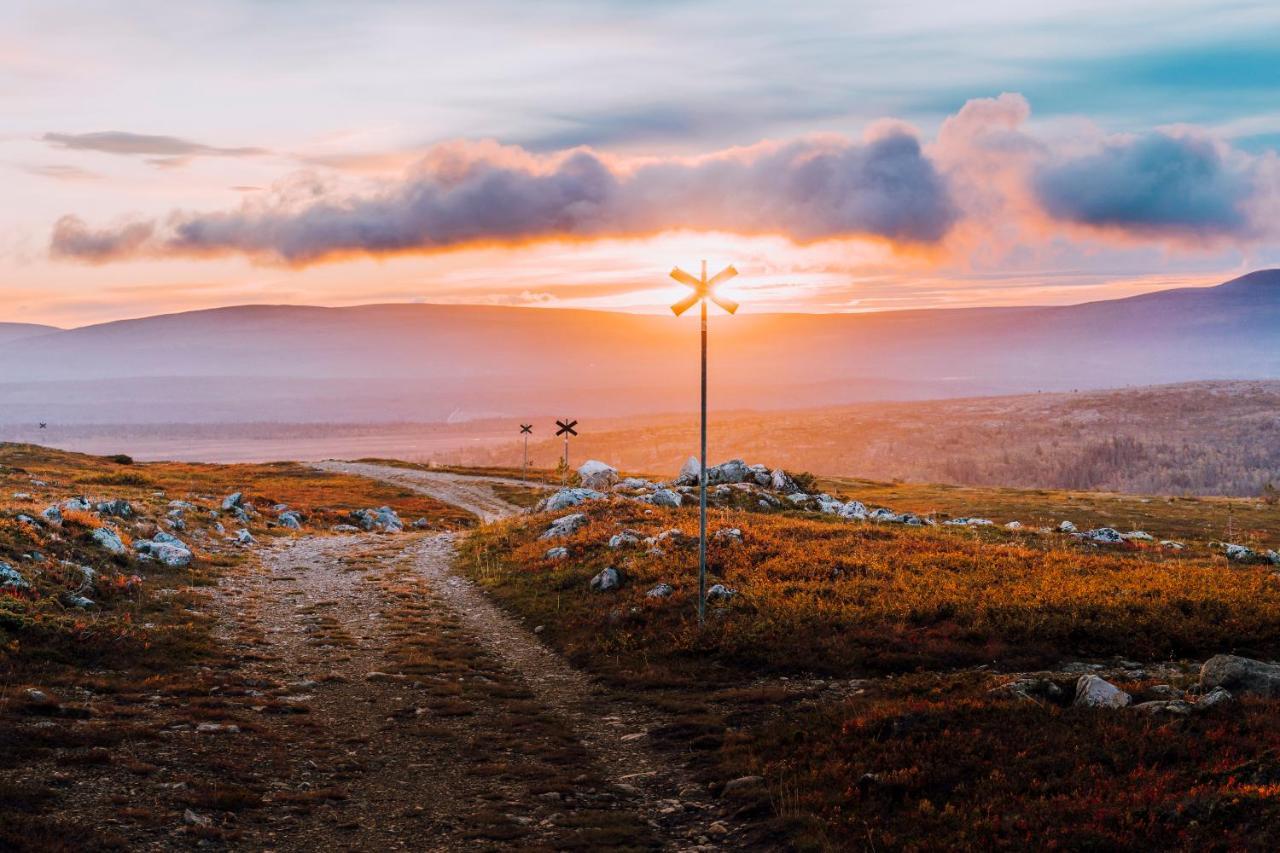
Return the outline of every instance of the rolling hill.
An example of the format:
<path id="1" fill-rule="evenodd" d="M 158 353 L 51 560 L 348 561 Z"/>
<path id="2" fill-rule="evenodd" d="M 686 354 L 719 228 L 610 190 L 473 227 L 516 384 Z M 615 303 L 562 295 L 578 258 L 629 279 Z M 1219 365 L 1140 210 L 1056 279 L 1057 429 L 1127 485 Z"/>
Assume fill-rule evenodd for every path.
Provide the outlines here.
<path id="1" fill-rule="evenodd" d="M 0 365 L 11 381 L 0 385 L 0 423 L 53 418 L 66 422 L 392 421 L 566 413 L 593 416 L 691 410 L 696 406 L 697 338 L 695 323 L 658 316 L 505 307 L 395 304 L 337 308 L 297 306 L 244 306 L 141 318 L 63 330 L 0 332 Z M 712 319 L 712 404 L 718 408 L 780 409 L 879 400 L 910 400 L 1219 379 L 1280 378 L 1280 270 L 1265 270 L 1214 287 L 1175 289 L 1124 299 L 1069 306 L 909 311 L 854 315 L 749 315 Z"/>

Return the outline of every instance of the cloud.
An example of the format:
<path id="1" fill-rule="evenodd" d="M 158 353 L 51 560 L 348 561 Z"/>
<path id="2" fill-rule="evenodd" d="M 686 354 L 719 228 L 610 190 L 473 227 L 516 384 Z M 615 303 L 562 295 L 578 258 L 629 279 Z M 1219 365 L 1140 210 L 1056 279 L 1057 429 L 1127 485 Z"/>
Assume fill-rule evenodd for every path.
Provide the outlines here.
<path id="1" fill-rule="evenodd" d="M 871 236 L 902 243 L 934 244 L 943 239 L 958 215 L 946 185 L 914 135 L 901 126 L 883 127 L 862 141 L 831 137 L 763 144 L 695 159 L 649 159 L 638 164 L 616 163 L 584 148 L 546 157 L 491 143 L 454 143 L 434 148 L 400 180 L 382 184 L 376 192 L 348 193 L 304 175 L 285 183 L 266 199 L 249 199 L 236 210 L 207 213 L 174 213 L 160 226 L 135 221 L 112 231 L 90 232 L 78 218 L 65 218 L 54 231 L 53 254 L 99 261 L 125 254 L 204 255 L 238 253 L 269 261 L 300 265 L 349 254 L 382 255 L 412 251 L 430 251 L 477 243 L 516 243 L 540 238 L 634 236 L 675 229 L 720 230 L 746 234 L 780 233 L 801 242 L 844 236 Z"/>
<path id="2" fill-rule="evenodd" d="M 71 258 L 90 263 L 103 263 L 135 254 L 144 246 L 154 231 L 154 224 L 143 222 L 124 223 L 120 227 L 93 231 L 79 217 L 69 215 L 61 217 L 55 224 L 51 244 L 51 254 L 57 258 Z"/>
<path id="3" fill-rule="evenodd" d="M 1202 137 L 1154 132 L 1132 138 L 1108 141 L 1098 151 L 1043 165 L 1034 178 L 1034 189 L 1046 212 L 1056 219 L 1093 227 L 1118 229 L 1141 235 L 1183 234 L 1205 237 L 1224 235 L 1250 236 L 1254 229 L 1246 213 L 1246 205 L 1258 190 L 1248 158 L 1239 158 L 1240 162 L 1229 162 L 1213 141 Z"/>
<path id="4" fill-rule="evenodd" d="M 247 157 L 268 154 L 269 150 L 253 147 L 216 147 L 171 136 L 139 134 L 119 131 L 105 131 L 81 134 L 45 133 L 41 140 L 61 149 L 91 151 L 120 155 L 153 157 L 148 162 L 159 165 L 178 165 L 193 156 Z"/>
<path id="5" fill-rule="evenodd" d="M 72 165 L 62 164 L 48 164 L 46 165 L 28 165 L 20 167 L 30 174 L 66 181 L 80 181 L 97 180 L 102 176 Z"/>

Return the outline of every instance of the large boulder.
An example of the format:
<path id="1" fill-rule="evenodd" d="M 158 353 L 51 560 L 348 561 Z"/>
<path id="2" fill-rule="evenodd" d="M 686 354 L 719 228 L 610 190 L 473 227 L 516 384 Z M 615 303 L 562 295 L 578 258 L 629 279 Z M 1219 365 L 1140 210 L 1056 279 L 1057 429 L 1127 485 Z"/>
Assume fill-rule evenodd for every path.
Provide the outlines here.
<path id="1" fill-rule="evenodd" d="M 1096 675 L 1089 674 L 1081 676 L 1077 683 L 1074 704 L 1081 707 L 1123 708 L 1128 706 L 1132 701 L 1131 695 L 1107 681 Z"/>
<path id="2" fill-rule="evenodd" d="M 190 564 L 193 556 L 189 547 L 174 536 L 165 532 L 161 532 L 149 540 L 138 540 L 133 544 L 139 554 L 145 554 L 165 565 L 173 567 L 182 567 Z"/>
<path id="3" fill-rule="evenodd" d="M 1200 684 L 1207 692 L 1220 687 L 1237 694 L 1246 693 L 1271 698 L 1280 698 L 1280 665 L 1232 655 L 1216 655 L 1204 663 L 1201 669 Z"/>
<path id="4" fill-rule="evenodd" d="M 673 508 L 677 508 L 682 505 L 683 499 L 679 493 L 668 489 L 656 489 L 651 496 L 651 501 L 655 506 L 659 506 Z"/>
<path id="5" fill-rule="evenodd" d="M 610 489 L 619 482 L 619 475 L 617 470 L 604 462 L 596 460 L 587 460 L 578 470 L 581 485 L 585 488 L 597 491 L 605 491 Z"/>
<path id="6" fill-rule="evenodd" d="M 731 484 L 747 482 L 755 482 L 755 472 L 740 459 L 733 459 L 707 469 L 707 485 Z"/>
<path id="7" fill-rule="evenodd" d="M 586 501 L 600 499 L 605 497 L 603 493 L 587 488 L 569 488 L 563 489 L 540 501 L 535 507 L 535 512 L 552 511 L 559 511 L 582 503 Z"/>
<path id="8" fill-rule="evenodd" d="M 230 511 L 243 505 L 243 492 L 235 492 L 225 497 L 221 504 L 222 511 Z"/>
<path id="9" fill-rule="evenodd" d="M 792 494 L 800 491 L 799 487 L 792 477 L 784 470 L 780 468 L 772 471 L 770 475 L 769 485 L 773 490 L 783 494 Z"/>
<path id="10" fill-rule="evenodd" d="M 388 506 L 383 506 L 376 509 L 375 520 L 375 526 L 379 529 L 385 532 L 403 532 L 404 525 L 396 512 Z"/>
<path id="11" fill-rule="evenodd" d="M 1113 528 L 1109 527 L 1102 527 L 1090 530 L 1084 534 L 1085 538 L 1098 543 L 1109 544 L 1117 544 L 1123 542 L 1124 538 L 1120 532 Z"/>
<path id="12" fill-rule="evenodd" d="M 298 530 L 302 529 L 301 516 L 296 510 L 288 510 L 279 514 L 277 519 L 281 526 L 293 530 Z"/>

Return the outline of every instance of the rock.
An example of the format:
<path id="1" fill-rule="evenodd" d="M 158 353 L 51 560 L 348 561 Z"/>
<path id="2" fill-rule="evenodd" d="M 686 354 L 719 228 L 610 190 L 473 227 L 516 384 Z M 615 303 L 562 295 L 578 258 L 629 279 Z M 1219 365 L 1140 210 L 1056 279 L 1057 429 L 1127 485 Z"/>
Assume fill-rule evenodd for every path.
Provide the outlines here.
<path id="1" fill-rule="evenodd" d="M 47 693 L 35 688 L 28 688 L 25 692 L 25 697 L 29 703 L 42 706 L 48 706 L 57 704 Z"/>
<path id="2" fill-rule="evenodd" d="M 235 531 L 236 542 L 237 544 L 247 546 L 255 543 L 256 540 L 248 529 L 242 528 Z"/>
<path id="3" fill-rule="evenodd" d="M 826 494 L 819 494 L 815 499 L 818 511 L 825 514 L 838 514 L 842 512 L 845 505 L 843 501 L 838 500 Z"/>
<path id="4" fill-rule="evenodd" d="M 729 544 L 742 544 L 742 531 L 738 528 L 722 528 L 713 533 L 713 541 Z"/>
<path id="5" fill-rule="evenodd" d="M 135 550 L 139 553 L 148 555 L 166 565 L 173 567 L 180 567 L 190 565 L 193 555 L 189 547 L 171 534 L 161 532 L 149 540 L 139 540 L 134 543 Z"/>
<path id="6" fill-rule="evenodd" d="M 1162 684 L 1153 686 L 1145 692 L 1159 699 L 1168 700 L 1180 699 L 1184 698 L 1184 692 L 1168 684 Z"/>
<path id="7" fill-rule="evenodd" d="M 133 515 L 133 509 L 131 505 L 127 500 L 121 499 L 116 499 L 108 501 L 101 502 L 96 505 L 96 510 L 101 514 L 115 517 L 128 518 Z"/>
<path id="8" fill-rule="evenodd" d="M 1007 523 L 1004 526 L 1006 530 L 1015 531 L 1024 528 L 1020 521 L 1015 520 Z"/>
<path id="9" fill-rule="evenodd" d="M 738 591 L 727 587 L 722 584 L 715 584 L 706 591 L 706 599 L 708 602 L 717 601 L 726 601 L 738 595 Z"/>
<path id="10" fill-rule="evenodd" d="M 1123 534 L 1121 534 L 1123 539 L 1127 541 L 1155 541 L 1155 538 L 1151 535 L 1143 531 L 1134 530 Z"/>
<path id="11" fill-rule="evenodd" d="M 42 518 L 49 523 L 55 525 L 60 525 L 64 522 L 61 510 L 56 504 L 45 509 L 41 514 Z"/>
<path id="12" fill-rule="evenodd" d="M 605 497 L 603 493 L 588 488 L 569 488 L 563 489 L 540 501 L 535 507 L 535 512 L 552 511 L 559 511 L 588 501 L 601 499 Z"/>
<path id="13" fill-rule="evenodd" d="M 1075 524 L 1068 520 L 1063 520 L 1058 525 L 1056 529 L 1058 532 L 1067 533 L 1072 533 L 1077 532 L 1077 528 Z"/>
<path id="14" fill-rule="evenodd" d="M 698 485 L 700 470 L 700 460 L 696 457 L 691 457 L 682 465 L 675 481 L 677 485 L 694 486 Z"/>
<path id="15" fill-rule="evenodd" d="M 297 530 L 302 530 L 301 514 L 295 510 L 287 510 L 279 514 L 277 519 L 282 526 L 288 529 Z"/>
<path id="16" fill-rule="evenodd" d="M 402 522 L 396 512 L 388 506 L 382 506 L 377 509 L 374 521 L 375 527 L 385 532 L 402 532 L 404 528 Z"/>
<path id="17" fill-rule="evenodd" d="M 989 519 L 977 517 L 960 517 L 944 521 L 943 525 L 956 526 L 982 527 L 989 526 L 994 526 L 994 522 Z"/>
<path id="18" fill-rule="evenodd" d="M 1196 701 L 1195 706 L 1197 710 L 1203 710 L 1234 701 L 1234 697 L 1232 693 L 1221 687 L 1215 687 L 1214 689 L 1204 694 Z"/>
<path id="19" fill-rule="evenodd" d="M 1168 548 L 1174 550 L 1181 550 L 1185 547 L 1183 543 L 1172 540 L 1161 540 L 1159 543 L 1161 547 Z"/>
<path id="20" fill-rule="evenodd" d="M 15 589 L 30 589 L 29 584 L 21 574 L 9 564 L 4 562 L 0 562 L 0 588 Z"/>
<path id="21" fill-rule="evenodd" d="M 608 547 L 612 549 L 616 549 L 624 547 L 637 545 L 641 542 L 641 538 L 640 534 L 632 530 L 627 530 L 613 535 L 608 542 Z"/>
<path id="22" fill-rule="evenodd" d="M 331 526 L 330 530 L 334 532 L 348 533 L 355 532 L 359 532 L 361 528 L 351 524 L 339 524 Z M 217 527 L 221 528 L 220 523 Z M 219 532 L 223 532 L 220 529 Z"/>
<path id="23" fill-rule="evenodd" d="M 64 511 L 75 511 L 86 512 L 91 511 L 92 506 L 86 497 L 82 496 L 76 496 L 63 501 L 59 506 Z"/>
<path id="24" fill-rule="evenodd" d="M 212 819 L 208 816 L 198 814 L 189 808 L 185 808 L 183 818 L 185 824 L 202 828 L 208 828 L 212 826 Z"/>
<path id="25" fill-rule="evenodd" d="M 237 725 L 231 724 L 224 724 L 209 722 L 202 722 L 197 725 L 196 730 L 197 733 L 211 734 L 218 734 L 225 733 L 230 734 L 239 733 L 240 729 Z"/>
<path id="26" fill-rule="evenodd" d="M 590 582 L 590 587 L 593 591 L 600 592 L 615 590 L 620 588 L 622 584 L 622 577 L 618 570 L 612 567 L 607 567 L 592 578 Z"/>
<path id="27" fill-rule="evenodd" d="M 235 492 L 225 497 L 221 503 L 221 509 L 224 511 L 231 511 L 236 508 L 241 508 L 243 505 L 243 494 L 240 492 Z"/>
<path id="28" fill-rule="evenodd" d="M 763 776 L 754 775 L 737 778 L 726 782 L 722 791 L 722 796 L 731 796 L 746 790 L 763 786 L 764 780 Z"/>
<path id="29" fill-rule="evenodd" d="M 628 477 L 621 480 L 615 487 L 630 490 L 642 490 L 654 488 L 654 484 L 648 480 L 642 478 L 632 477 Z"/>
<path id="30" fill-rule="evenodd" d="M 741 483 L 750 481 L 754 482 L 754 472 L 741 459 L 733 459 L 707 469 L 707 485 L 715 485 Z"/>
<path id="31" fill-rule="evenodd" d="M 428 529 L 431 525 L 430 520 L 424 517 L 421 517 L 413 522 L 411 526 L 415 529 Z"/>
<path id="32" fill-rule="evenodd" d="M 578 472 L 582 487 L 597 491 L 606 491 L 619 482 L 619 475 L 617 470 L 606 463 L 596 460 L 588 460 L 579 467 Z"/>
<path id="33" fill-rule="evenodd" d="M 1132 697 L 1109 682 L 1095 675 L 1090 674 L 1081 676 L 1077 683 L 1074 704 L 1079 707 L 1093 707 L 1122 708 L 1128 706 L 1132 702 Z"/>
<path id="34" fill-rule="evenodd" d="M 1152 714 L 1168 714 L 1178 716 L 1188 716 L 1194 707 L 1184 700 L 1176 699 L 1174 700 L 1158 700 L 1143 702 L 1132 706 L 1134 710 L 1141 711 Z"/>
<path id="35" fill-rule="evenodd" d="M 569 554 L 567 547 L 561 546 L 556 546 L 547 550 L 544 555 L 544 559 L 553 560 L 562 560 L 568 558 Z"/>
<path id="36" fill-rule="evenodd" d="M 1229 543 L 1222 543 L 1222 547 L 1228 560 L 1235 562 L 1255 562 L 1258 558 L 1257 553 L 1252 549 L 1241 545 Z"/>
<path id="37" fill-rule="evenodd" d="M 681 506 L 683 502 L 682 496 L 677 492 L 667 489 L 656 489 L 651 496 L 651 501 L 654 505 L 672 508 L 677 508 Z"/>
<path id="38" fill-rule="evenodd" d="M 84 609 L 95 606 L 95 602 L 83 595 L 70 594 L 64 599 L 68 606 Z"/>
<path id="39" fill-rule="evenodd" d="M 1103 527 L 1090 530 L 1084 534 L 1084 537 L 1095 542 L 1107 544 L 1117 544 L 1123 542 L 1124 539 L 1120 532 L 1111 527 Z"/>
<path id="40" fill-rule="evenodd" d="M 664 583 L 660 583 L 645 593 L 647 598 L 665 598 L 670 596 L 674 592 L 674 588 L 670 584 Z"/>
<path id="41" fill-rule="evenodd" d="M 798 493 L 800 489 L 798 485 L 792 477 L 784 470 L 780 468 L 772 471 L 770 477 L 768 485 L 775 491 L 787 495 Z"/>
<path id="42" fill-rule="evenodd" d="M 1201 669 L 1200 686 L 1207 690 L 1222 687 L 1234 693 L 1246 693 L 1271 698 L 1280 698 L 1280 664 L 1264 662 L 1232 655 L 1216 655 L 1204 663 Z"/>
<path id="43" fill-rule="evenodd" d="M 587 520 L 587 516 L 583 513 L 573 513 L 554 520 L 550 526 L 539 538 L 544 539 L 560 538 L 571 535 L 583 526 Z"/>
<path id="44" fill-rule="evenodd" d="M 123 554 L 127 551 L 124 544 L 117 532 L 107 527 L 102 527 L 94 530 L 92 534 L 94 541 L 113 554 Z"/>
<path id="45" fill-rule="evenodd" d="M 1004 693 L 1019 699 L 1034 701 L 1046 701 L 1057 703 L 1064 699 L 1064 690 L 1056 683 L 1046 678 L 1023 678 L 1000 685 L 992 689 L 991 693 Z"/>
<path id="46" fill-rule="evenodd" d="M 887 508 L 878 508 L 868 513 L 868 519 L 881 522 L 900 522 L 902 517 Z"/>
<path id="47" fill-rule="evenodd" d="M 865 520 L 868 515 L 867 507 L 862 503 L 856 500 L 850 500 L 843 505 L 837 512 L 843 518 L 853 520 Z"/>

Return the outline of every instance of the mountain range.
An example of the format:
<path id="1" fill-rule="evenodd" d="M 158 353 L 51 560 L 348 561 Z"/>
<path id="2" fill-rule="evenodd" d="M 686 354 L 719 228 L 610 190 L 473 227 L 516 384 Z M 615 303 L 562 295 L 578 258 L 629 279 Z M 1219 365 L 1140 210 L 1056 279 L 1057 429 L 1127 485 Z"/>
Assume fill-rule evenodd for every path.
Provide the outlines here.
<path id="1" fill-rule="evenodd" d="M 161 315 L 68 329 L 0 323 L 0 424 L 50 419 L 70 423 L 303 421 L 364 422 L 545 415 L 616 416 L 655 411 L 689 411 L 697 406 L 697 323 L 661 316 L 558 309 L 416 304 L 383 304 L 341 308 L 252 305 Z M 1213 287 L 1184 288 L 1070 306 L 916 310 L 861 314 L 755 314 L 711 319 L 711 401 L 714 408 L 767 410 L 882 400 L 915 400 L 1222 379 L 1280 378 L 1280 270 L 1262 270 Z"/>

